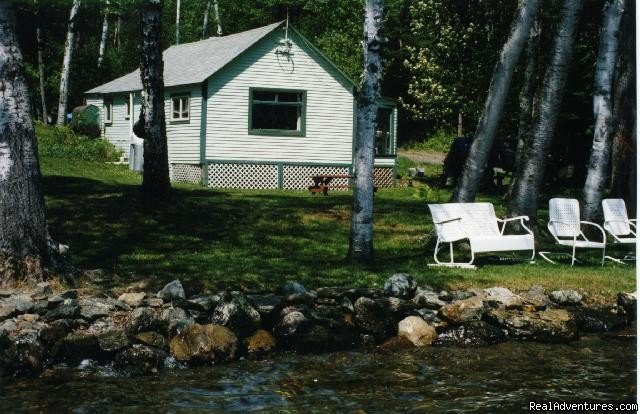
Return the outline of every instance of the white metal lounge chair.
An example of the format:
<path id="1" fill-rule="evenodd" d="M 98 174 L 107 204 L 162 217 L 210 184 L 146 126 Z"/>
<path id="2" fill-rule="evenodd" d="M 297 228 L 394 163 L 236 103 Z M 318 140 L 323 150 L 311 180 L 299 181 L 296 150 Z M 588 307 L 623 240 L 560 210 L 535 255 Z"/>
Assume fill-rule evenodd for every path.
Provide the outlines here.
<path id="1" fill-rule="evenodd" d="M 502 220 L 497 218 L 492 203 L 445 203 L 445 204 L 428 204 L 434 222 L 437 238 L 434 254 L 435 265 L 444 266 L 474 268 L 475 253 L 506 251 L 532 250 L 531 261 L 535 256 L 535 246 L 533 233 L 527 228 L 524 222 L 530 220 L 525 216 L 514 217 Z M 454 257 L 454 243 L 468 238 L 471 249 L 471 258 L 469 262 L 455 262 Z M 528 234 L 504 235 L 505 224 L 510 221 L 520 221 L 520 224 Z M 450 259 L 448 262 L 441 262 L 438 258 L 439 250 L 448 242 Z M 498 223 L 503 224 L 499 227 Z"/>
<path id="2" fill-rule="evenodd" d="M 637 220 L 628 218 L 626 206 L 624 200 L 619 199 L 603 199 L 602 204 L 604 219 L 604 228 L 613 238 L 615 243 L 628 244 L 635 244 L 637 239 L 636 235 L 637 229 Z M 623 260 L 633 260 L 636 258 L 632 255 L 627 255 Z M 622 263 L 622 260 L 608 256 L 606 257 L 610 259 Z"/>
<path id="3" fill-rule="evenodd" d="M 595 223 L 580 220 L 580 209 L 578 200 L 574 199 L 558 198 L 554 198 L 549 201 L 549 216 L 548 229 L 558 244 L 572 247 L 571 259 L 571 266 L 577 261 L 576 254 L 576 248 L 585 248 L 602 249 L 602 257 L 601 264 L 604 265 L 606 242 L 606 235 L 603 228 Z M 582 225 L 592 226 L 599 230 L 602 236 L 602 241 L 589 240 L 582 230 Z M 556 264 L 546 256 L 551 252 L 540 252 L 541 257 L 550 262 Z M 562 253 L 564 256 L 569 254 Z"/>

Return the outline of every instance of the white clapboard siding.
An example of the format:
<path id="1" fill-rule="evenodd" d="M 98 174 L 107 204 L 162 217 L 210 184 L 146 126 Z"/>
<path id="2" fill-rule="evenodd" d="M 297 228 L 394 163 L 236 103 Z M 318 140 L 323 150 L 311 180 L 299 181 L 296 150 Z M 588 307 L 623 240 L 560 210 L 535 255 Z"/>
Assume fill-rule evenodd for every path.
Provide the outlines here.
<path id="1" fill-rule="evenodd" d="M 291 62 L 281 55 L 276 55 L 275 50 L 284 33 L 279 29 L 259 42 L 222 70 L 212 76 L 209 81 L 207 113 L 206 156 L 207 160 L 227 160 L 284 161 L 310 163 L 335 163 L 352 164 L 353 106 L 352 85 L 337 73 L 335 68 L 321 58 L 294 33 L 289 32 L 293 42 Z M 249 87 L 306 90 L 306 135 L 302 137 L 253 135 L 248 134 Z"/>
<path id="2" fill-rule="evenodd" d="M 201 85 L 197 85 L 186 85 L 183 87 L 174 87 L 165 89 L 165 113 L 168 147 L 169 163 L 200 164 L 200 144 L 201 110 L 202 103 L 201 94 Z M 188 121 L 171 121 L 172 109 L 172 101 L 171 97 L 179 95 L 190 95 L 190 113 Z"/>
<path id="3" fill-rule="evenodd" d="M 104 134 L 105 138 L 119 149 L 122 150 L 125 157 L 128 157 L 130 146 L 131 122 L 126 113 L 126 107 L 125 103 L 129 98 L 129 94 L 107 95 L 113 99 L 112 122 L 104 124 Z M 102 122 L 104 123 L 104 104 L 101 107 L 101 114 Z"/>

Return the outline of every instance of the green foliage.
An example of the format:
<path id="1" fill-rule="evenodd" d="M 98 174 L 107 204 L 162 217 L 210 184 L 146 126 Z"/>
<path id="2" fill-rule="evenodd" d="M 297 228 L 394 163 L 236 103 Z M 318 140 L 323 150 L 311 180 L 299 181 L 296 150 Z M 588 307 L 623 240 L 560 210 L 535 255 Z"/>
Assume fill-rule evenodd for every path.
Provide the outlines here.
<path id="1" fill-rule="evenodd" d="M 411 148 L 419 150 L 426 150 L 447 153 L 452 143 L 456 137 L 456 134 L 444 128 L 440 128 L 434 133 L 430 135 L 422 142 L 414 143 Z"/>
<path id="2" fill-rule="evenodd" d="M 38 142 L 38 151 L 40 157 L 62 158 L 66 160 L 78 160 L 102 162 L 117 161 L 121 155 L 121 151 L 116 148 L 109 142 L 103 139 L 97 138 L 91 138 L 81 135 L 76 135 L 72 129 L 68 127 L 46 127 L 42 125 L 36 125 L 36 131 Z"/>

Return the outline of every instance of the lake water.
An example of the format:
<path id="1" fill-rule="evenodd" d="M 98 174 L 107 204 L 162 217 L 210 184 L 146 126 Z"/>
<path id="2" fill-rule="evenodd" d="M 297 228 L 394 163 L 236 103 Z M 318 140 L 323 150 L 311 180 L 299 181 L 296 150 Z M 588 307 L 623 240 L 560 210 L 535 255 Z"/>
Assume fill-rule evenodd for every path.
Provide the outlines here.
<path id="1" fill-rule="evenodd" d="M 526 412 L 530 401 L 542 403 L 550 401 L 593 402 L 636 402 L 636 343 L 588 337 L 568 344 L 555 345 L 526 342 L 513 342 L 482 348 L 435 347 L 385 354 L 378 353 L 344 352 L 322 355 L 279 355 L 268 361 L 240 361 L 226 365 L 188 369 L 165 369 L 156 375 L 132 378 L 119 377 L 106 367 L 60 368 L 51 370 L 39 378 L 0 378 L 0 413 L 39 412 L 64 413 L 205 413 L 215 412 L 334 413 L 338 412 L 361 413 L 507 413 Z"/>

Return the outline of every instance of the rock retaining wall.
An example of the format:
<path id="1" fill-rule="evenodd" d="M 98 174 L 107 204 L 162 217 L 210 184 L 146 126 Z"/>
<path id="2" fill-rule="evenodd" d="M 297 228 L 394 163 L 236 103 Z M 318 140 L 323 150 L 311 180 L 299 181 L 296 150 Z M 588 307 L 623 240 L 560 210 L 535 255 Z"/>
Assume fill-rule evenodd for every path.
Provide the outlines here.
<path id="1" fill-rule="evenodd" d="M 187 297 L 179 281 L 173 281 L 156 294 L 132 292 L 119 295 L 81 296 L 76 289 L 54 293 L 47 283 L 40 283 L 35 290 L 0 290 L 0 375 L 15 375 L 38 372 L 57 363 L 79 364 L 90 360 L 112 365 L 126 373 L 135 374 L 153 372 L 163 367 L 179 364 L 193 365 L 227 362 L 240 357 L 264 358 L 275 352 L 288 350 L 317 353 L 357 348 L 389 350 L 418 346 L 484 346 L 514 339 L 559 342 L 573 341 L 582 333 L 601 333 L 620 338 L 635 338 L 636 294 L 620 293 L 616 304 L 602 305 L 586 305 L 582 295 L 574 291 L 557 291 L 547 294 L 540 286 L 517 294 L 501 287 L 463 291 L 436 291 L 427 287 L 418 287 L 410 275 L 396 274 L 385 283 L 384 289 L 326 287 L 308 291 L 299 283 L 289 282 L 277 293 L 246 295 L 237 291 Z"/>

